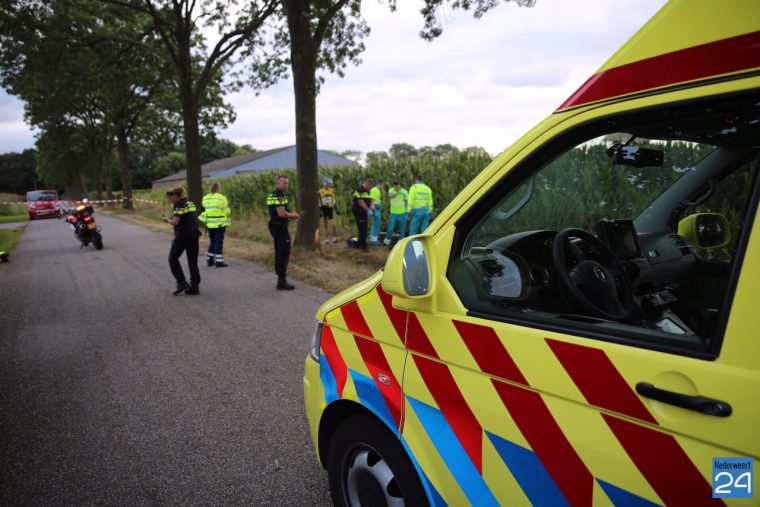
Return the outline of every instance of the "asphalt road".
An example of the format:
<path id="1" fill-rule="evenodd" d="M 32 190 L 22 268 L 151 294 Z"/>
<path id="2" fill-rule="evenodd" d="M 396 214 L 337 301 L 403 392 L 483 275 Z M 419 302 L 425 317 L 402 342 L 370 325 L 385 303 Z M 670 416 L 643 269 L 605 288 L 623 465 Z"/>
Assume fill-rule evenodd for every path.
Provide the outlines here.
<path id="1" fill-rule="evenodd" d="M 96 213 L 104 239 L 105 249 L 81 248 L 66 224 L 57 220 L 30 221 L 9 263 L 0 270 L 0 505 L 204 505 L 309 506 L 330 505 L 326 474 L 316 461 L 303 408 L 302 375 L 316 310 L 329 294 L 299 283 L 293 292 L 274 291 L 275 276 L 260 266 L 230 258 L 228 269 L 207 268 L 201 259 L 201 296 L 172 296 L 174 283 L 167 264 L 170 237 Z"/>

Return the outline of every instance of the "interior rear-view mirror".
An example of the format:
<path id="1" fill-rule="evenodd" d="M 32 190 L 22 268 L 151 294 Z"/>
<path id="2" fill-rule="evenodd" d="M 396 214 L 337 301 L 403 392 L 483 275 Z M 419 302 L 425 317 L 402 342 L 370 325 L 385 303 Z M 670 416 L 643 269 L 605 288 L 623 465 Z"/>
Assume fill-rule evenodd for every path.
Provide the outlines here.
<path id="1" fill-rule="evenodd" d="M 628 166 L 639 168 L 648 167 L 663 167 L 664 151 L 659 150 L 617 143 L 606 150 L 606 154 L 612 158 L 612 164 Z"/>

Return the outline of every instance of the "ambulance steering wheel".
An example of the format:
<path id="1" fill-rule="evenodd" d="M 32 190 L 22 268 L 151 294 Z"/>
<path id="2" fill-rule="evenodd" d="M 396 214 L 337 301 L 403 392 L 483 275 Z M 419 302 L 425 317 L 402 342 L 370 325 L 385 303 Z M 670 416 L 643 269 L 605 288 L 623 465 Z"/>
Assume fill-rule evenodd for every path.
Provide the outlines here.
<path id="1" fill-rule="evenodd" d="M 565 296 L 591 315 L 617 321 L 627 320 L 633 313 L 636 305 L 634 300 L 632 285 L 622 265 L 609 247 L 592 234 L 582 229 L 568 228 L 559 232 L 555 238 L 552 249 L 553 261 L 560 289 Z M 576 238 L 590 245 L 599 253 L 599 260 L 585 259 L 572 266 L 568 267 L 568 255 L 571 238 Z"/>

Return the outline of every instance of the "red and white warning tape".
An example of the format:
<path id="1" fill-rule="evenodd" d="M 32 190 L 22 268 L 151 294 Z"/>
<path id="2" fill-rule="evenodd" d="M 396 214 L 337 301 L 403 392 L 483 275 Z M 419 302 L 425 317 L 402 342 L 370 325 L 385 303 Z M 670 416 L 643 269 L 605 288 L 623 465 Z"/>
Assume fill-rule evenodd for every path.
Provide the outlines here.
<path id="1" fill-rule="evenodd" d="M 88 200 L 88 204 L 117 204 L 122 203 L 126 200 L 131 200 L 134 202 L 152 204 L 163 204 L 160 202 L 155 200 L 135 198 L 118 198 L 120 199 L 98 200 Z M 27 201 L 0 201 L 0 205 L 26 205 Z M 84 201 L 79 200 L 75 201 L 63 200 L 59 201 L 61 205 L 66 204 L 70 205 L 83 203 Z"/>

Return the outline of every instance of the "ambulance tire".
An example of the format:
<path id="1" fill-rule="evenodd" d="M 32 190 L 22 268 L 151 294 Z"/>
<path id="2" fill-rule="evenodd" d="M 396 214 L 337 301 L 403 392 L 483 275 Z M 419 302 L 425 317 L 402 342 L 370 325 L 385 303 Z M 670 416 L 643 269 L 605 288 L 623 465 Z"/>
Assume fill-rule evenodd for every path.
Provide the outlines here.
<path id="1" fill-rule="evenodd" d="M 400 442 L 388 429 L 385 425 L 373 418 L 361 414 L 350 418 L 339 425 L 334 432 L 327 451 L 327 468 L 332 499 L 335 506 L 346 507 L 385 505 L 428 506 L 429 503 L 418 474 Z"/>

